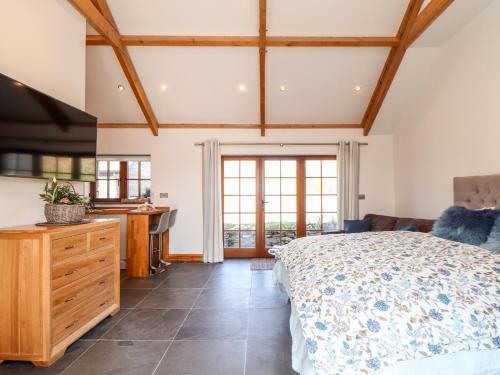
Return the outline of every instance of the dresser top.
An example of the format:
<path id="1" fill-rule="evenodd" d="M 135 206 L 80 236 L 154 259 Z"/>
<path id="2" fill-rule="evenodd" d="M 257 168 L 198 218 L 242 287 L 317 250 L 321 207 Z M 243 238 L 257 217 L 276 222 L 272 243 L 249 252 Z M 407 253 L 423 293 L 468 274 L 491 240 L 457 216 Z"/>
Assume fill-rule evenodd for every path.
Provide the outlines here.
<path id="1" fill-rule="evenodd" d="M 52 233 L 69 231 L 77 229 L 92 229 L 111 224 L 115 223 L 119 223 L 120 220 L 115 218 L 111 219 L 92 219 L 88 222 L 82 224 L 66 225 L 33 225 L 35 224 L 29 225 L 13 227 L 0 228 L 0 234 L 17 234 L 36 233 L 40 234 L 47 233 Z"/>

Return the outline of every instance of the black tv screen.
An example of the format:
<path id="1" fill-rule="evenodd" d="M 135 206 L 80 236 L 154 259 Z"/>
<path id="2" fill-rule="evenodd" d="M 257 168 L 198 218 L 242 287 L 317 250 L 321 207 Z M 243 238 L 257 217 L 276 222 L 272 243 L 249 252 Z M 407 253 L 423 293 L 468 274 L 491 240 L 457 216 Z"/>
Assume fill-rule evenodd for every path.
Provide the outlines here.
<path id="1" fill-rule="evenodd" d="M 95 181 L 95 166 L 97 127 L 97 121 L 96 117 L 42 93 L 4 75 L 0 74 L 0 175 L 7 176 L 41 178 L 55 178 L 67 180 Z"/>

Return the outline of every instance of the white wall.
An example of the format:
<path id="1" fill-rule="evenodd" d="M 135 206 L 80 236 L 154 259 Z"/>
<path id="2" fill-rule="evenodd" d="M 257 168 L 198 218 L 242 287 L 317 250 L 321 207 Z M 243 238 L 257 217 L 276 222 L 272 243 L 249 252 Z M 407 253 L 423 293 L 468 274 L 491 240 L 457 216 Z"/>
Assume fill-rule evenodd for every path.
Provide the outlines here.
<path id="1" fill-rule="evenodd" d="M 158 137 L 154 137 L 148 129 L 98 129 L 98 154 L 150 154 L 152 159 L 152 190 L 154 203 L 158 205 L 169 205 L 179 209 L 177 220 L 171 235 L 171 253 L 186 254 L 202 253 L 202 148 L 194 146 L 195 142 L 217 137 L 221 142 L 335 142 L 339 140 L 359 140 L 370 144 L 362 147 L 361 156 L 361 170 L 360 193 L 366 194 L 366 200 L 360 202 L 361 214 L 370 212 L 394 214 L 393 138 L 389 135 L 363 137 L 360 130 L 268 130 L 265 138 L 260 137 L 257 129 L 237 130 L 161 129 Z M 224 147 L 223 154 L 242 155 L 247 154 L 258 155 L 287 154 L 291 155 L 308 154 L 335 154 L 337 147 L 278 147 L 261 146 L 257 147 Z M 169 193 L 169 199 L 159 199 L 159 192 Z"/>
<path id="2" fill-rule="evenodd" d="M 410 98 L 415 107 L 403 117 L 394 136 L 396 213 L 400 215 L 434 218 L 453 202 L 452 181 L 453 176 L 462 176 L 500 173 L 500 30 L 500 0 L 495 0 L 485 9 L 441 47 L 435 62 L 426 79 L 426 88 L 421 93 L 421 97 Z"/>
<path id="3" fill-rule="evenodd" d="M 85 38 L 86 26 L 84 18 L 65 0 L 2 0 L 0 7 L 0 73 L 4 74 L 81 109 L 85 108 Z M 43 221 L 43 204 L 38 197 L 44 182 L 38 180 L 14 178 L 0 178 L 0 227 L 25 224 Z"/>

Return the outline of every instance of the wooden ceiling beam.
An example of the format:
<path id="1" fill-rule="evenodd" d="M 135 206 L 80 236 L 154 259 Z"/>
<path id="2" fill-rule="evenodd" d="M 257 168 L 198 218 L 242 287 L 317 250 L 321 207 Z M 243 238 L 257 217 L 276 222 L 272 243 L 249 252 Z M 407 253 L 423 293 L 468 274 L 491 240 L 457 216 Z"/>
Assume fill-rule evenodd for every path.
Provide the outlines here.
<path id="1" fill-rule="evenodd" d="M 95 30 L 99 32 L 104 39 L 110 44 L 115 47 L 119 47 L 122 46 L 120 36 L 115 28 L 103 15 L 95 5 L 91 1 L 87 0 L 68 0 L 87 20 L 92 26 Z"/>
<path id="2" fill-rule="evenodd" d="M 120 35 L 115 21 L 110 10 L 106 0 L 67 0 L 80 12 L 99 33 L 109 41 L 112 47 L 133 92 L 153 134 L 158 136 L 158 122 L 144 90 L 126 47 L 122 44 Z"/>
<path id="3" fill-rule="evenodd" d="M 266 122 L 266 100 L 265 91 L 266 69 L 266 46 L 267 28 L 266 24 L 267 0 L 259 0 L 259 58 L 260 80 L 260 128 L 261 136 L 265 136 Z"/>
<path id="4" fill-rule="evenodd" d="M 209 46 L 220 47 L 228 46 L 239 47 L 259 47 L 259 36 L 178 36 L 156 35 L 121 35 L 121 43 L 126 46 L 200 46 L 205 47 Z M 266 45 L 270 47 L 392 47 L 399 45 L 399 39 L 395 37 L 346 37 L 324 36 L 268 36 L 266 39 Z M 102 35 L 87 35 L 85 43 L 89 46 L 97 46 L 108 45 L 109 43 Z"/>
<path id="5" fill-rule="evenodd" d="M 274 47 L 392 47 L 399 44 L 399 40 L 394 37 L 348 37 L 326 36 L 269 36 L 267 39 L 267 46 Z"/>
<path id="6" fill-rule="evenodd" d="M 216 129 L 220 128 L 231 129 L 261 129 L 261 124 L 222 124 L 190 123 L 166 123 L 164 124 L 159 124 L 159 128 L 164 129 L 180 128 L 189 129 Z M 363 125 L 359 124 L 266 124 L 266 129 L 361 129 Z M 149 128 L 149 125 L 145 123 L 99 123 L 98 128 L 125 129 L 129 128 L 136 129 Z"/>
<path id="7" fill-rule="evenodd" d="M 406 52 L 407 45 L 410 33 L 415 23 L 424 0 L 411 0 L 408 6 L 398 32 L 397 37 L 400 41 L 396 47 L 392 47 L 389 54 L 367 108 L 363 117 L 362 124 L 364 131 L 364 135 L 368 135 L 378 114 Z"/>
<path id="8" fill-rule="evenodd" d="M 421 11 L 416 20 L 411 30 L 407 43 L 408 48 L 415 40 L 419 38 L 422 33 L 449 7 L 453 2 L 455 0 L 431 0 L 431 2 Z"/>
<path id="9" fill-rule="evenodd" d="M 256 36 L 180 36 L 158 35 L 122 35 L 121 38 L 122 43 L 127 46 L 200 46 L 204 47 L 211 46 L 243 46 L 258 47 L 259 38 Z M 87 35 L 86 42 L 87 46 L 106 45 L 109 43 L 100 35 Z"/>

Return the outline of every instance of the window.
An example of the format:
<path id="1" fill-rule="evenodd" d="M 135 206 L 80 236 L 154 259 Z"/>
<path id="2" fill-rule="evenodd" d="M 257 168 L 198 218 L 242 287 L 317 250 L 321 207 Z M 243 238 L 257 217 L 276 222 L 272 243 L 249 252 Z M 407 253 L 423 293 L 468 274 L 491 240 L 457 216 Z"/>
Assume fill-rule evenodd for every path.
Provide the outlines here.
<path id="1" fill-rule="evenodd" d="M 325 231 L 337 230 L 337 166 L 335 156 L 318 157 L 314 156 L 284 157 L 246 157 L 223 157 L 223 201 L 224 247 L 226 257 L 255 257 L 264 256 L 267 249 L 274 246 L 283 245 L 298 237 L 318 235 Z"/>
<path id="2" fill-rule="evenodd" d="M 97 171 L 96 180 L 91 187 L 91 194 L 95 202 L 121 202 L 127 200 L 145 199 L 151 197 L 151 163 L 148 157 L 139 157 L 133 156 L 125 157 L 102 156 L 97 158 Z"/>
<path id="3" fill-rule="evenodd" d="M 151 166 L 150 161 L 127 161 L 127 183 L 128 195 L 127 193 L 129 199 L 151 197 Z"/>

